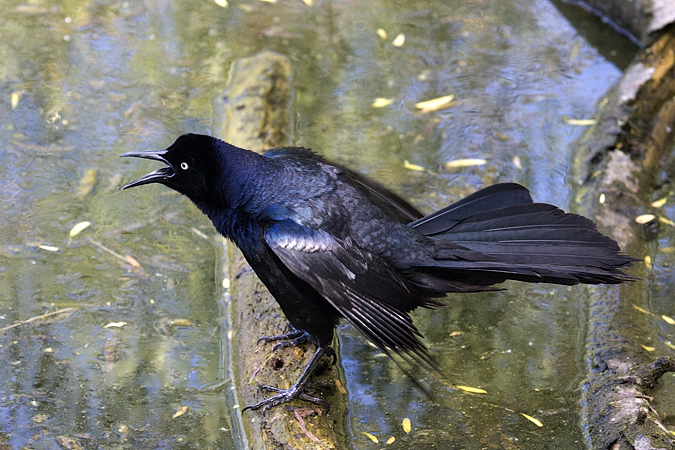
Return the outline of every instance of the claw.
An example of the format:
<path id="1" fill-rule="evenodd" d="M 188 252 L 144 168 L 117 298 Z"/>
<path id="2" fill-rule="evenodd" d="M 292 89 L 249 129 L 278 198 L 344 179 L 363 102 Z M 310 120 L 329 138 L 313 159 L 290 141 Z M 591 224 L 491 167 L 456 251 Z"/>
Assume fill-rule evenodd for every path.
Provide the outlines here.
<path id="1" fill-rule="evenodd" d="M 309 342 L 313 342 L 312 336 L 307 332 L 302 332 L 294 338 L 286 340 L 281 340 L 274 345 L 273 350 L 274 351 L 288 347 L 293 346 L 298 346 L 305 343 Z"/>
<path id="2" fill-rule="evenodd" d="M 242 411 L 242 413 L 248 409 L 255 410 L 262 408 L 263 415 L 270 409 L 281 404 L 289 402 L 294 399 L 297 398 L 319 405 L 328 406 L 327 402 L 320 398 L 311 396 L 302 391 L 302 389 L 293 387 L 287 390 L 277 388 L 272 386 L 264 385 L 259 387 L 264 390 L 277 392 L 277 394 L 252 405 L 246 406 Z"/>
<path id="3" fill-rule="evenodd" d="M 273 348 L 273 352 L 290 346 L 297 346 L 307 342 L 315 342 L 314 338 L 306 331 L 298 330 L 293 327 L 289 324 L 292 330 L 291 332 L 274 336 L 264 336 L 258 339 L 257 344 L 264 341 L 265 343 L 279 341 Z"/>
<path id="4" fill-rule="evenodd" d="M 294 385 L 288 389 L 282 389 L 272 386 L 262 385 L 261 389 L 278 393 L 252 405 L 247 406 L 242 409 L 242 413 L 247 410 L 256 410 L 262 408 L 263 415 L 271 408 L 290 401 L 297 398 L 317 404 L 323 405 L 327 407 L 327 402 L 320 398 L 311 396 L 304 392 L 304 388 L 309 378 L 316 368 L 321 358 L 325 355 L 332 356 L 335 361 L 336 355 L 334 351 L 331 347 L 319 347 L 314 355 Z"/>
<path id="5" fill-rule="evenodd" d="M 287 323 L 288 327 L 292 330 L 289 332 L 284 334 L 271 336 L 263 336 L 258 339 L 257 344 L 261 342 L 270 342 L 282 340 L 287 340 L 294 339 L 299 337 L 306 332 L 301 330 L 299 330 L 294 327 L 289 323 Z"/>
<path id="6" fill-rule="evenodd" d="M 331 365 L 335 365 L 337 362 L 337 355 L 333 348 L 331 347 L 329 347 L 326 352 L 325 354 L 333 359 Z"/>

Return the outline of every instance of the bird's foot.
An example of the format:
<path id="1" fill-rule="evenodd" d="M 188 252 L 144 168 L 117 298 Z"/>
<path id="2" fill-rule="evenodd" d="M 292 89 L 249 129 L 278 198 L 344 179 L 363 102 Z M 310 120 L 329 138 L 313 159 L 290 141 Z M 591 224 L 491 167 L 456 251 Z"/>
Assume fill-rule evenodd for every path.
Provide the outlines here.
<path id="1" fill-rule="evenodd" d="M 289 389 L 282 389 L 275 387 L 262 384 L 261 389 L 267 391 L 277 392 L 277 394 L 267 398 L 257 403 L 243 407 L 242 413 L 247 410 L 257 410 L 262 408 L 263 416 L 269 409 L 298 398 L 319 405 L 328 406 L 327 402 L 321 398 L 310 396 L 303 391 L 301 386 L 294 386 Z"/>
<path id="2" fill-rule="evenodd" d="M 280 335 L 272 336 L 264 336 L 258 339 L 257 343 L 264 342 L 274 342 L 278 341 L 273 348 L 273 351 L 291 346 L 297 346 L 307 342 L 316 342 L 307 331 L 298 330 L 291 326 L 292 330 L 291 332 Z"/>
<path id="3" fill-rule="evenodd" d="M 325 353 L 325 355 L 329 356 L 332 360 L 331 365 L 335 365 L 337 361 L 337 355 L 333 348 L 332 347 L 328 347 Z"/>
<path id="4" fill-rule="evenodd" d="M 324 355 L 330 355 L 335 358 L 335 352 L 330 346 L 319 347 L 293 386 L 288 389 L 281 389 L 271 386 L 264 385 L 260 388 L 269 391 L 278 392 L 273 396 L 254 404 L 246 406 L 242 411 L 242 413 L 248 409 L 255 410 L 262 408 L 263 414 L 271 408 L 290 401 L 297 398 L 317 404 L 322 404 L 328 406 L 327 402 L 319 398 L 311 396 L 304 392 L 304 388 L 313 372 L 314 372 L 319 362 Z"/>

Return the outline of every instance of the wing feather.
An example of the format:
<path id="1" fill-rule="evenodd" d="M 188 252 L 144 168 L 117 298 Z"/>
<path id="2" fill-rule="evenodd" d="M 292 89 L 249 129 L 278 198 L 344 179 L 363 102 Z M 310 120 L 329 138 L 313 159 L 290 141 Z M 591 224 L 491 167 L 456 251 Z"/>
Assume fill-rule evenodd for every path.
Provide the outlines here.
<path id="1" fill-rule="evenodd" d="M 412 283 L 380 257 L 360 248 L 348 239 L 339 239 L 322 230 L 314 230 L 289 220 L 272 224 L 264 233 L 265 242 L 271 250 L 289 270 L 322 295 L 338 312 L 375 345 L 389 356 L 391 351 L 432 368 L 436 366 L 421 340 L 422 336 L 407 313 L 418 306 L 436 306 L 441 304 L 433 301 L 429 295 L 420 294 Z"/>

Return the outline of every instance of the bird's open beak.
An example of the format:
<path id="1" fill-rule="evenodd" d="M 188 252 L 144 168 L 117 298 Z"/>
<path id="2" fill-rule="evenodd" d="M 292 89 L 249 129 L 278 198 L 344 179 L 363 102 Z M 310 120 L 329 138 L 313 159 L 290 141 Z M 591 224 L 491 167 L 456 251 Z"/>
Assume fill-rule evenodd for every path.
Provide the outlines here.
<path id="1" fill-rule="evenodd" d="M 164 183 L 170 179 L 175 173 L 169 162 L 165 159 L 166 150 L 160 151 L 136 152 L 130 152 L 120 155 L 120 157 L 134 157 L 155 160 L 162 162 L 168 166 L 154 171 L 122 187 L 122 190 L 141 185 L 152 183 Z"/>

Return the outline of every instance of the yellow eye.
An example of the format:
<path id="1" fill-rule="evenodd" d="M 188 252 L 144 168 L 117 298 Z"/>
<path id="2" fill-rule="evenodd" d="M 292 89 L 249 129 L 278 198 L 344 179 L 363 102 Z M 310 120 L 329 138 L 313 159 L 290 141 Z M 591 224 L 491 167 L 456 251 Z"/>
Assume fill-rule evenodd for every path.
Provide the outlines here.
<path id="1" fill-rule="evenodd" d="M 188 165 L 186 162 L 182 162 L 180 165 L 181 169 L 183 170 L 187 170 L 189 166 Z"/>

